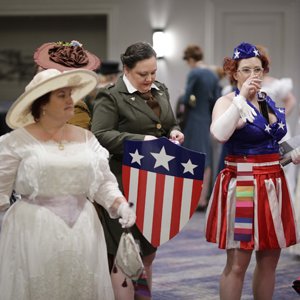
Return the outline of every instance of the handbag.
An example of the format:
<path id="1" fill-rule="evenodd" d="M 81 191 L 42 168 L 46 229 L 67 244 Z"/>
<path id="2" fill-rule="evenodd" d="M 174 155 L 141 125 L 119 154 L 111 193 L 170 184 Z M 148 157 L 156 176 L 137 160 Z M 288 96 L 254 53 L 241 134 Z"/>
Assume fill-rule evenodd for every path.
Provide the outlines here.
<path id="1" fill-rule="evenodd" d="M 121 270 L 127 277 L 133 280 L 138 280 L 144 269 L 144 266 L 140 255 L 139 248 L 135 241 L 131 232 L 127 231 L 122 233 L 117 251 L 115 259 L 115 266 Z"/>

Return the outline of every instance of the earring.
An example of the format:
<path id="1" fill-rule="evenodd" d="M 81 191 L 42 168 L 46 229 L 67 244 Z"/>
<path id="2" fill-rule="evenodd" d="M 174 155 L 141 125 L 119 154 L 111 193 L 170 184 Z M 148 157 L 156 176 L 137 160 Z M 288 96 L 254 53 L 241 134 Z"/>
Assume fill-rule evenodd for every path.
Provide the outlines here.
<path id="1" fill-rule="evenodd" d="M 45 116 L 46 114 L 45 110 L 43 109 L 42 111 L 42 115 Z"/>

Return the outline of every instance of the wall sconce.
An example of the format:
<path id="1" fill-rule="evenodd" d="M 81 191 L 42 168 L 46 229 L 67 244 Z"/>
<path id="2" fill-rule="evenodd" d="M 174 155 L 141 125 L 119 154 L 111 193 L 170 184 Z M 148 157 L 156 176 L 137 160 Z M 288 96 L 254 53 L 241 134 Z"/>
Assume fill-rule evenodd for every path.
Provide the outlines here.
<path id="1" fill-rule="evenodd" d="M 166 53 L 167 45 L 166 36 L 165 32 L 161 29 L 155 29 L 153 32 L 153 37 L 152 35 L 153 43 L 153 47 L 157 55 L 157 58 L 164 58 L 164 57 Z"/>

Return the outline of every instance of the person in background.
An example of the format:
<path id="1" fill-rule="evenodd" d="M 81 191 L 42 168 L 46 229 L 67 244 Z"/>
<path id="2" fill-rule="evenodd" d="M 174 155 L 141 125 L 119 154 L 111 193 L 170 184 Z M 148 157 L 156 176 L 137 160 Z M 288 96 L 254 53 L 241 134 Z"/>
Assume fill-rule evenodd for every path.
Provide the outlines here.
<path id="1" fill-rule="evenodd" d="M 93 110 L 93 106 L 95 98 L 97 97 L 99 92 L 101 92 L 102 88 L 103 88 L 108 85 L 113 84 L 116 82 L 121 72 L 119 68 L 119 62 L 115 61 L 102 61 L 100 66 L 95 72 L 98 74 L 99 80 L 98 84 L 95 90 L 90 93 L 86 98 L 85 101 L 88 106 L 90 111 L 92 112 Z"/>
<path id="2" fill-rule="evenodd" d="M 119 68 L 119 62 L 115 61 L 103 61 L 100 67 L 96 72 L 99 76 L 99 87 L 104 87 L 109 84 L 115 83 L 117 80 L 121 71 Z"/>
<path id="3" fill-rule="evenodd" d="M 270 74 L 266 74 L 264 77 L 261 85 L 261 89 L 267 93 L 267 95 L 277 103 L 277 105 L 284 106 L 285 108 L 285 113 L 288 117 L 292 111 L 295 107 L 297 102 L 294 94 L 293 93 L 293 82 L 291 78 L 284 78 L 278 79 L 274 77 L 270 76 Z M 261 45 L 257 45 L 257 49 L 266 56 L 270 60 L 267 48 Z"/>
<path id="4" fill-rule="evenodd" d="M 38 71 L 53 68 L 62 71 L 77 69 L 85 69 L 95 71 L 100 67 L 101 61 L 96 55 L 86 50 L 81 43 L 76 40 L 72 40 L 71 42 L 47 42 L 38 47 L 34 53 L 34 60 L 38 67 Z M 87 104 L 84 99 L 81 99 L 76 103 L 74 116 L 68 121 L 68 123 L 79 126 L 86 129 L 90 129 L 91 125 L 91 112 Z"/>
<path id="5" fill-rule="evenodd" d="M 185 49 L 183 58 L 191 69 L 188 75 L 184 94 L 182 98 L 182 102 L 185 106 L 185 110 L 189 110 L 185 114 L 185 124 L 183 132 L 185 136 L 185 140 L 183 146 L 192 150 L 205 153 L 206 155 L 206 163 L 203 181 L 203 187 L 199 202 L 199 209 L 205 209 L 207 205 L 211 183 L 213 164 L 212 143 L 209 128 L 211 121 L 211 115 L 213 106 L 220 95 L 219 79 L 215 72 L 203 62 L 203 51 L 198 45 L 190 45 Z"/>
<path id="6" fill-rule="evenodd" d="M 287 118 L 288 118 L 296 107 L 296 103 L 297 103 L 295 95 L 293 93 L 293 83 L 292 79 L 287 77 L 279 79 L 266 74 L 263 79 L 262 83 L 261 90 L 267 93 L 267 95 L 277 103 L 277 105 L 285 107 L 285 114 Z M 288 164 L 284 169 L 287 180 L 292 197 L 294 202 L 296 183 L 296 166 L 293 164 Z M 287 133 L 282 141 L 285 141 L 289 139 L 293 136 L 292 130 L 290 125 L 287 120 Z M 257 45 L 258 50 L 262 53 L 267 56 L 270 61 L 270 57 L 267 48 L 261 45 Z"/>
<path id="7" fill-rule="evenodd" d="M 283 77 L 285 78 L 278 79 L 268 75 L 264 77 L 262 84 L 262 90 L 266 92 L 272 99 L 285 107 L 286 116 L 289 116 L 297 106 L 296 105 L 297 103 L 295 95 L 293 93 L 293 82 L 291 78 Z M 300 173 L 297 177 L 297 166 L 294 164 L 288 164 L 284 169 L 288 184 L 289 188 L 293 201 L 295 210 L 295 214 L 298 224 L 299 230 L 300 218 L 300 207 L 299 203 L 300 191 Z M 300 245 L 298 244 L 289 248 L 289 252 L 295 255 L 300 256 Z M 287 122 L 287 133 L 282 141 L 285 141 L 291 138 L 293 135 L 290 124 Z M 293 281 L 293 287 L 300 295 L 300 277 Z M 261 45 L 257 45 L 258 50 L 268 56 L 268 49 Z"/>
<path id="8" fill-rule="evenodd" d="M 224 69 L 236 84 L 236 90 L 218 99 L 213 110 L 212 121 L 210 129 L 214 137 L 220 142 L 225 143 L 227 154 L 225 161 L 225 167 L 217 177 L 206 215 L 206 238 L 208 242 L 217 243 L 220 249 L 226 249 L 227 259 L 220 281 L 220 300 L 240 300 L 246 271 L 249 265 L 253 251 L 255 251 L 256 263 L 253 278 L 253 293 L 254 299 L 271 300 L 273 295 L 276 269 L 282 248 L 288 247 L 299 242 L 299 234 L 297 230 L 292 203 L 283 170 L 279 162 L 279 142 L 287 133 L 284 109 L 278 108 L 269 96 L 265 101 L 259 101 L 261 85 L 264 76 L 269 70 L 269 59 L 253 45 L 248 43 L 242 43 L 234 49 L 233 56 L 224 58 Z M 300 152 L 298 148 L 292 152 L 292 159 L 294 163 L 300 162 Z"/>
<path id="9" fill-rule="evenodd" d="M 149 43 L 143 42 L 138 42 L 129 46 L 121 56 L 121 60 L 123 65 L 123 75 L 119 78 L 115 84 L 109 85 L 106 88 L 95 101 L 92 122 L 92 131 L 101 143 L 111 153 L 110 165 L 112 171 L 116 176 L 122 190 L 122 170 L 123 142 L 126 140 L 150 140 L 162 137 L 166 137 L 181 144 L 183 143 L 184 137 L 176 121 L 169 99 L 168 89 L 163 83 L 156 81 L 157 63 L 156 53 Z M 118 223 L 103 210 L 101 218 L 104 229 L 112 268 L 113 263 L 122 231 Z M 151 291 L 152 279 L 152 265 L 155 255 L 157 249 L 150 244 L 135 225 L 130 229 L 134 237 L 138 242 L 146 272 L 148 285 Z M 133 299 L 134 295 L 133 287 L 130 283 L 126 288 L 121 287 L 124 276 L 119 271 L 116 274 L 112 273 L 113 284 L 115 291 L 116 299 Z M 144 297 L 136 295 L 134 299 L 147 299 Z"/>
<path id="10" fill-rule="evenodd" d="M 112 218 L 118 218 L 123 227 L 131 227 L 135 222 L 135 214 L 119 189 L 117 181 L 109 168 L 107 150 L 101 146 L 92 133 L 82 128 L 66 123 L 74 115 L 74 105 L 94 89 L 97 83 L 97 75 L 89 70 L 75 70 L 62 72 L 56 69 L 48 69 L 38 73 L 26 87 L 24 92 L 13 104 L 7 113 L 6 122 L 13 130 L 0 140 L 0 211 L 5 212 L 0 237 L 0 287 L 2 300 L 21 299 L 27 300 L 38 299 L 68 300 L 75 299 L 93 300 L 98 299 L 114 300 L 114 295 L 108 268 L 105 239 L 102 227 L 91 201 L 96 201 L 104 207 Z M 10 206 L 9 199 L 13 189 L 22 197 Z"/>

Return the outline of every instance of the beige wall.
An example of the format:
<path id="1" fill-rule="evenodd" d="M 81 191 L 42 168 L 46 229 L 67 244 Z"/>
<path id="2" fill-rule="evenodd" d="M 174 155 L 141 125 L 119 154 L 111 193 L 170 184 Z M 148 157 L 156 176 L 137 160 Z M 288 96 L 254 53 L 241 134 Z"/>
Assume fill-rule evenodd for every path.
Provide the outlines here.
<path id="1" fill-rule="evenodd" d="M 0 31 L 0 72 L 1 76 L 0 85 L 0 100 L 5 101 L 12 100 L 22 93 L 26 84 L 32 77 L 35 71 L 33 60 L 33 54 L 36 48 L 46 42 L 65 41 L 70 41 L 73 39 L 77 39 L 86 46 L 89 51 L 96 53 L 102 57 L 107 55 L 106 42 L 101 44 L 101 40 L 106 41 L 107 30 L 106 29 L 106 17 L 86 16 L 81 17 L 69 16 L 56 16 L 14 16 L 8 17 L 4 16 L 0 17 L 0 28 L 7 28 Z M 95 28 L 99 25 L 99 29 L 89 30 Z M 81 26 L 75 26 L 76 22 Z"/>
<path id="2" fill-rule="evenodd" d="M 107 1 L 95 0 L 80 1 L 76 0 L 45 0 L 41 1 L 33 0 L 26 0 L 26 7 L 23 0 L 0 1 L 0 16 L 11 16 L 20 15 L 25 16 L 106 14 L 108 18 L 108 24 L 107 37 L 99 34 L 101 25 L 88 29 L 89 48 L 93 49 L 102 38 L 101 46 L 105 42 L 107 51 L 104 58 L 117 59 L 129 44 L 139 40 L 151 42 L 152 27 L 164 27 L 171 38 L 168 56 L 163 61 L 159 61 L 158 79 L 166 83 L 169 88 L 173 105 L 184 88 L 186 76 L 188 69 L 182 59 L 182 53 L 187 44 L 196 43 L 202 46 L 205 52 L 205 59 L 207 63 L 214 63 L 221 64 L 224 56 L 231 55 L 232 49 L 241 39 L 256 43 L 267 44 L 271 52 L 274 74 L 279 77 L 289 76 L 293 78 L 295 87 L 295 94 L 300 98 L 299 78 L 300 62 L 299 58 L 300 36 L 297 32 L 300 28 L 300 1 L 290 0 L 283 1 L 279 0 L 252 1 L 208 0 L 114 0 Z M 5 42 L 15 46 L 18 41 L 18 31 L 10 32 L 9 37 L 1 26 L 0 35 L 1 45 L 5 35 Z M 51 24 L 47 24 L 47 30 L 32 30 L 31 43 L 40 39 L 40 35 L 53 38 L 53 31 L 51 34 Z M 5 92 L 2 85 L 0 92 L 0 101 L 7 98 L 7 94 L 12 92 Z M 79 28 L 85 24 L 78 23 L 79 27 L 74 27 L 74 37 L 79 36 Z M 28 50 L 26 43 L 19 43 L 18 47 Z M 55 32 L 58 40 L 63 32 L 63 27 L 61 32 Z"/>

